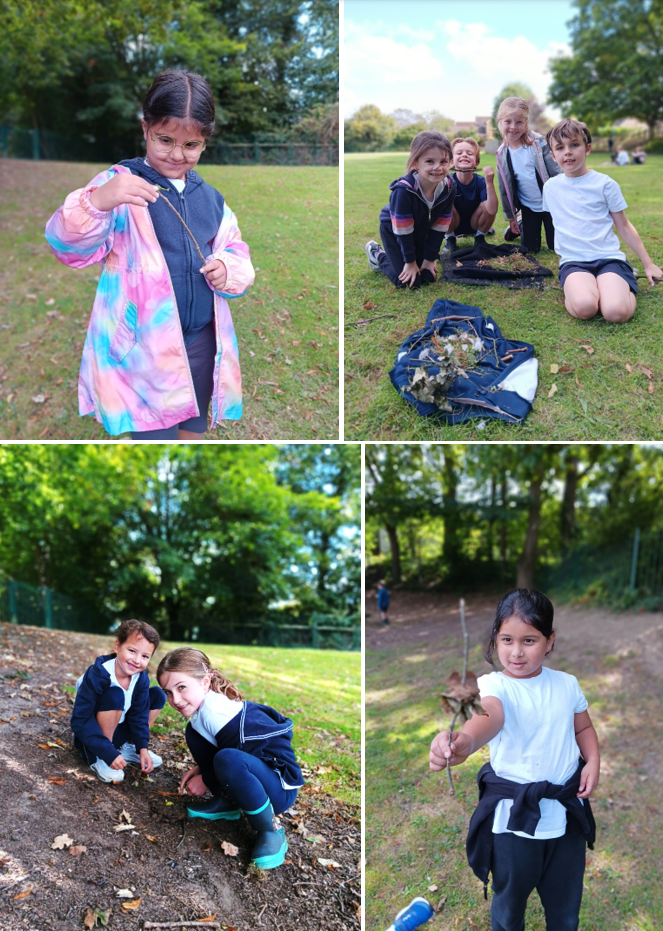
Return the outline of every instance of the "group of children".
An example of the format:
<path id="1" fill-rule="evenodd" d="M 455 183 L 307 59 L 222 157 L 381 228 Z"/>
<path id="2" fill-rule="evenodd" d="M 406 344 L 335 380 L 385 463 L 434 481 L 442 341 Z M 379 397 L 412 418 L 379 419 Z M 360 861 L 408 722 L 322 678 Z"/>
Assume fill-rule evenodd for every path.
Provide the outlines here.
<path id="1" fill-rule="evenodd" d="M 99 657 L 77 681 L 75 702 L 71 720 L 75 747 L 100 780 L 107 783 L 122 783 L 126 765 L 137 762 L 145 774 L 162 764 L 162 758 L 148 749 L 150 731 L 166 701 L 187 719 L 185 739 L 195 765 L 180 779 L 180 794 L 195 797 L 187 802 L 188 817 L 212 820 L 238 820 L 243 811 L 256 834 L 250 861 L 259 869 L 272 869 L 284 863 L 287 847 L 285 832 L 276 816 L 292 806 L 304 780 L 291 745 L 293 722 L 268 706 L 244 700 L 236 686 L 215 669 L 203 651 L 188 647 L 172 650 L 160 661 L 156 676 L 159 685 L 150 687 L 147 668 L 160 636 L 148 623 L 127 619 L 117 630 L 113 653 Z M 203 798 L 209 790 L 212 798 Z"/>
<path id="2" fill-rule="evenodd" d="M 639 235 L 624 213 L 627 205 L 615 180 L 588 168 L 585 161 L 591 150 L 591 135 L 585 124 L 572 118 L 557 123 L 544 137 L 528 128 L 528 105 L 522 98 L 510 97 L 501 102 L 496 119 L 503 141 L 496 153 L 498 185 L 503 211 L 509 225 L 503 237 L 509 242 L 519 237 L 527 252 L 539 252 L 543 227 L 548 248 L 560 254 L 559 276 L 568 312 L 576 318 L 590 319 L 600 312 L 609 322 L 625 322 L 633 316 L 638 288 L 633 268 L 626 259 L 612 226 L 643 263 L 643 271 L 650 285 L 663 276 L 663 271 L 651 260 Z M 498 206 L 492 167 L 486 168 L 483 179 L 477 173 L 480 157 L 479 145 L 471 138 L 448 139 L 438 132 L 423 131 L 413 139 L 406 174 L 391 183 L 390 203 L 380 213 L 381 245 L 371 239 L 364 248 L 371 268 L 386 275 L 397 288 L 417 288 L 437 280 L 439 256 L 446 233 L 445 252 L 454 252 L 458 235 L 471 235 L 482 242 L 496 219 Z"/>

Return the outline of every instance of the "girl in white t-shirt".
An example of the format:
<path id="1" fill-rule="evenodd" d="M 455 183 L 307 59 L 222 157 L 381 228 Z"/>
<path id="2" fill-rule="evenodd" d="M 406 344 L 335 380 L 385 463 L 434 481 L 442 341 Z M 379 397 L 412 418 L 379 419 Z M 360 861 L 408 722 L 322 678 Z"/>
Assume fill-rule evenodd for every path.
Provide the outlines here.
<path id="1" fill-rule="evenodd" d="M 496 153 L 498 183 L 502 208 L 509 223 L 504 238 L 510 241 L 521 235 L 521 244 L 530 252 L 538 252 L 541 247 L 541 226 L 544 226 L 548 248 L 554 250 L 554 227 L 552 217 L 543 207 L 541 192 L 546 181 L 561 171 L 551 157 L 549 148 L 544 137 L 528 128 L 529 106 L 524 99 L 517 97 L 507 97 L 500 105 L 497 115 L 498 128 L 504 141 Z M 516 217 L 519 211 L 521 215 L 520 225 Z"/>
<path id="2" fill-rule="evenodd" d="M 490 765 L 486 765 L 492 796 L 501 796 L 491 807 L 492 831 L 471 830 L 474 858 L 485 856 L 493 878 L 492 931 L 522 931 L 527 900 L 534 887 L 539 892 L 550 931 L 576 931 L 582 894 L 586 836 L 578 828 L 579 821 L 591 815 L 576 800 L 588 799 L 599 782 L 599 751 L 597 737 L 587 711 L 587 702 L 574 676 L 541 665 L 554 646 L 553 607 L 546 595 L 526 588 L 508 591 L 498 605 L 487 657 L 491 663 L 495 648 L 504 670 L 479 677 L 478 684 L 485 715 L 473 716 L 450 741 L 449 731 L 440 732 L 431 744 L 430 765 L 435 772 L 461 763 L 487 743 L 490 750 Z M 534 825 L 533 832 L 516 829 L 514 823 Z M 538 797 L 539 810 L 532 815 L 531 797 Z M 471 854 L 468 836 L 468 858 L 477 873 Z M 487 807 L 485 798 L 475 813 Z M 585 765 L 577 764 L 580 752 Z"/>

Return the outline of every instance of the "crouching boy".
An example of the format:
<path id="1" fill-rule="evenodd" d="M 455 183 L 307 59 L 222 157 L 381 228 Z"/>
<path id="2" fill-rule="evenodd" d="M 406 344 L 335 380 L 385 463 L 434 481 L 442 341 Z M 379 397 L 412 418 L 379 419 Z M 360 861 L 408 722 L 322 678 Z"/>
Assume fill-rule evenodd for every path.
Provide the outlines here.
<path id="1" fill-rule="evenodd" d="M 450 224 L 443 251 L 448 253 L 456 250 L 456 236 L 474 236 L 476 243 L 485 242 L 485 235 L 490 231 L 498 210 L 498 201 L 494 186 L 494 169 L 489 166 L 485 169 L 484 177 L 476 173 L 480 158 L 480 147 L 476 140 L 471 138 L 455 138 L 451 144 L 455 173 L 450 176 L 456 180 L 456 195 L 453 208 L 453 218 Z"/>
<path id="2" fill-rule="evenodd" d="M 600 311 L 606 320 L 617 323 L 627 322 L 635 311 L 638 288 L 633 268 L 626 260 L 613 226 L 621 238 L 639 257 L 650 286 L 663 275 L 661 269 L 652 262 L 637 231 L 625 215 L 627 204 L 616 181 L 587 167 L 586 158 L 591 150 L 591 135 L 585 124 L 573 119 L 564 119 L 548 132 L 547 139 L 553 159 L 562 169 L 563 173 L 549 179 L 543 187 L 543 209 L 552 215 L 555 231 L 555 250 L 560 256 L 559 280 L 564 291 L 566 308 L 571 315 L 580 319 L 591 319 Z"/>

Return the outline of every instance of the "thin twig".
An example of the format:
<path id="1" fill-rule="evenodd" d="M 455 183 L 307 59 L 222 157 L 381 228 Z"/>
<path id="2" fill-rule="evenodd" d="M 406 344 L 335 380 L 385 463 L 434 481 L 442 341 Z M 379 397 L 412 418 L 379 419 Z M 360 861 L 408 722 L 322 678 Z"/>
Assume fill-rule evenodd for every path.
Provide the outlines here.
<path id="1" fill-rule="evenodd" d="M 185 831 L 186 825 L 186 820 L 183 820 L 182 825 L 183 831 L 182 836 L 175 849 L 179 849 L 185 838 L 186 830 Z"/>
<path id="2" fill-rule="evenodd" d="M 144 929 L 161 928 L 195 927 L 208 928 L 218 928 L 222 927 L 221 922 L 193 921 L 179 921 L 160 923 L 146 922 L 142 925 Z"/>
<path id="3" fill-rule="evenodd" d="M 205 265 L 205 259 L 202 253 L 192 232 L 177 209 L 169 202 L 167 198 L 163 197 L 161 198 L 177 216 L 191 239 L 199 256 Z"/>
<path id="4" fill-rule="evenodd" d="M 385 318 L 395 318 L 398 316 L 395 314 L 384 314 L 370 318 L 362 319 L 358 321 L 351 323 L 345 324 L 345 327 L 354 327 L 364 325 L 369 323 L 373 321 Z"/>
<path id="5" fill-rule="evenodd" d="M 469 635 L 467 629 L 465 615 L 465 601 L 462 597 L 460 600 L 460 616 L 463 633 L 464 643 L 464 661 L 461 685 L 464 686 L 466 681 L 467 668 L 468 664 L 469 646 Z"/>
<path id="6" fill-rule="evenodd" d="M 257 924 L 261 924 L 261 919 L 263 914 L 267 907 L 267 902 L 262 908 L 262 909 L 257 919 Z"/>
<path id="7" fill-rule="evenodd" d="M 454 789 L 452 781 L 451 768 L 448 762 L 447 766 L 447 770 L 449 785 L 449 794 L 454 797 Z M 450 746 L 453 736 L 453 729 L 457 718 L 460 712 L 456 712 L 453 716 L 449 731 L 449 738 L 448 745 Z"/>

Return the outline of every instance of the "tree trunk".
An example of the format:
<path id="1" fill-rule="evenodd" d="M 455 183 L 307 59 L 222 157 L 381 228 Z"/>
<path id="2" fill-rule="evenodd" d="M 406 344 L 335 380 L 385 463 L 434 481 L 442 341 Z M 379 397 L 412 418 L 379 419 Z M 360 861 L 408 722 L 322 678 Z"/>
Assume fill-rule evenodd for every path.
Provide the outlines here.
<path id="1" fill-rule="evenodd" d="M 389 537 L 391 549 L 392 575 L 392 584 L 398 584 L 401 582 L 401 571 L 400 548 L 397 527 L 393 525 L 386 525 L 385 528 Z"/>
<path id="2" fill-rule="evenodd" d="M 443 559 L 446 566 L 452 568 L 458 563 L 460 546 L 459 539 L 460 530 L 457 509 L 457 496 L 458 476 L 455 468 L 456 460 L 453 449 L 446 447 L 442 447 L 442 453 L 444 461 L 443 478 L 444 508 L 444 530 Z"/>
<path id="3" fill-rule="evenodd" d="M 568 551 L 573 544 L 576 533 L 576 523 L 575 506 L 577 489 L 579 477 L 578 470 L 579 459 L 577 454 L 571 447 L 565 459 L 566 469 L 565 482 L 561 508 L 561 534 L 563 551 Z"/>
<path id="4" fill-rule="evenodd" d="M 534 575 L 536 564 L 538 541 L 541 517 L 541 492 L 545 469 L 543 456 L 535 468 L 531 479 L 528 498 L 529 502 L 529 517 L 527 533 L 524 546 L 518 561 L 516 587 L 521 588 L 532 588 L 534 583 Z"/>
<path id="5" fill-rule="evenodd" d="M 493 560 L 493 539 L 494 517 L 494 510 L 496 502 L 496 480 L 494 475 L 491 475 L 491 505 L 490 516 L 488 521 L 486 547 L 488 560 L 491 564 Z"/>

